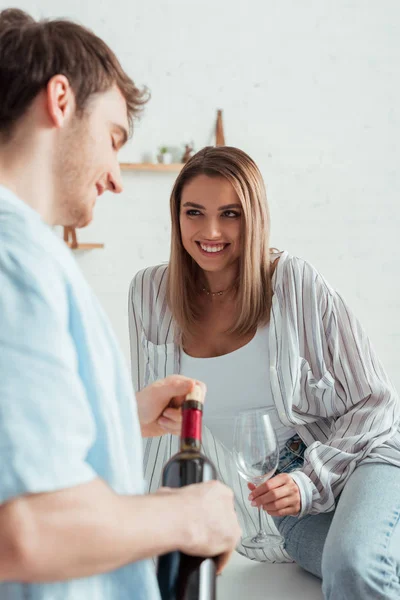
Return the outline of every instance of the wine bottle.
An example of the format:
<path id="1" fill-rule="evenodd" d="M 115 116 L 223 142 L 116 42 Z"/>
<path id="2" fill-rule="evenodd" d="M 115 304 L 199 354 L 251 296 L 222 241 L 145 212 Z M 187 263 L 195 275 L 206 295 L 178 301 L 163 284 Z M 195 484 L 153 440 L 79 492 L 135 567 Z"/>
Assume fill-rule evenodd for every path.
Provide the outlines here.
<path id="1" fill-rule="evenodd" d="M 214 466 L 201 452 L 202 419 L 203 407 L 203 394 L 200 386 L 195 386 L 194 391 L 187 395 L 182 407 L 183 414 L 180 445 L 180 451 L 170 459 L 164 467 L 162 481 L 163 486 L 175 488 L 216 479 L 216 471 Z M 216 600 L 216 564 L 212 558 L 196 557 L 190 556 L 178 551 L 159 556 L 157 575 L 162 600 Z"/>

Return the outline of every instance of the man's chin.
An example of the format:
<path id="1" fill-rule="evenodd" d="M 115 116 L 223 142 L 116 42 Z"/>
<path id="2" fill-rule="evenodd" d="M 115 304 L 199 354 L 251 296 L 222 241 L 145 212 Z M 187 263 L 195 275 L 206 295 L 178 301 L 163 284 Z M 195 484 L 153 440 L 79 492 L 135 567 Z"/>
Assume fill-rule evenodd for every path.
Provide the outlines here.
<path id="1" fill-rule="evenodd" d="M 91 208 L 88 210 L 78 218 L 73 226 L 74 227 L 78 229 L 81 229 L 86 227 L 92 222 L 93 218 L 93 208 Z"/>
<path id="2" fill-rule="evenodd" d="M 93 219 L 93 215 L 90 215 L 89 217 L 84 220 L 83 219 L 78 222 L 75 226 L 75 228 L 80 229 L 87 227 L 92 221 Z"/>

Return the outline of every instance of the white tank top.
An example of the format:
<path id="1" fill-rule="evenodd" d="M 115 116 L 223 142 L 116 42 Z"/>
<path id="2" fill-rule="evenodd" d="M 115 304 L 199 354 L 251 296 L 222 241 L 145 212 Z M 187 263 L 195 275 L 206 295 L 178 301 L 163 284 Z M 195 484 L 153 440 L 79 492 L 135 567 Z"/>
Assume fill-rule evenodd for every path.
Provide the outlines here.
<path id="1" fill-rule="evenodd" d="M 181 348 L 181 374 L 205 382 L 207 386 L 207 393 L 203 419 L 204 423 L 210 430 L 228 449 L 232 451 L 235 415 L 240 411 L 245 409 L 267 407 L 274 407 L 269 378 L 269 325 L 258 329 L 255 336 L 249 343 L 235 351 L 222 356 L 209 358 L 195 358 L 188 355 Z M 295 434 L 295 430 L 282 424 L 275 409 L 270 416 L 277 436 L 280 449 L 284 447 L 285 443 Z"/>

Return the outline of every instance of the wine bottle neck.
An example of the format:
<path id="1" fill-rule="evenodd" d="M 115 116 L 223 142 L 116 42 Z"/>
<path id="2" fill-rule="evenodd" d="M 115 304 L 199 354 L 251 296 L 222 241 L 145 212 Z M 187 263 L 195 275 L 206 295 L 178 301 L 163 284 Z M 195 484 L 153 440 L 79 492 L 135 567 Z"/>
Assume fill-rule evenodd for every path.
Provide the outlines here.
<path id="1" fill-rule="evenodd" d="M 192 450 L 200 451 L 201 447 L 202 433 L 202 417 L 203 407 L 202 403 L 194 400 L 188 400 L 183 403 L 182 412 L 181 445 L 181 451 Z"/>

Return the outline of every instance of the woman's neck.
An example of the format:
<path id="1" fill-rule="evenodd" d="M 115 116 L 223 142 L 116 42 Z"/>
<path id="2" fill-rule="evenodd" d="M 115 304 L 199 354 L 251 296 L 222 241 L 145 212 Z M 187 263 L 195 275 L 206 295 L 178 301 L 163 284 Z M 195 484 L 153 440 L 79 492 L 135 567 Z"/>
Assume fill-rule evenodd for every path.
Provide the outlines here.
<path id="1" fill-rule="evenodd" d="M 237 267 L 232 265 L 232 268 L 219 272 L 204 271 L 205 289 L 211 295 L 220 292 L 224 293 L 230 290 L 234 287 L 237 276 Z"/>

